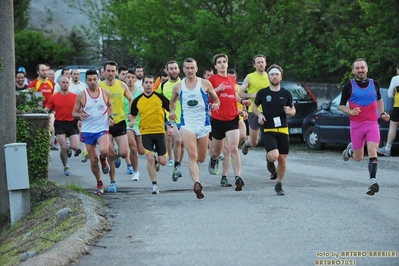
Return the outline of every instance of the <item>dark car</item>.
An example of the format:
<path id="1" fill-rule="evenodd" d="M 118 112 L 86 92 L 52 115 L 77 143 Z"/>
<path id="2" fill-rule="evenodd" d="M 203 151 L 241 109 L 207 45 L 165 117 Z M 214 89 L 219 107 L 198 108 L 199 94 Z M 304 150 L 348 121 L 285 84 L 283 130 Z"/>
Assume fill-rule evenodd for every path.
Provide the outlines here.
<path id="1" fill-rule="evenodd" d="M 310 114 L 303 120 L 302 131 L 304 140 L 310 149 L 319 150 L 324 148 L 325 144 L 329 143 L 332 144 L 341 144 L 346 145 L 351 141 L 350 136 L 350 128 L 349 115 L 339 110 L 341 96 L 340 92 L 335 98 L 328 103 L 323 103 L 320 110 L 318 110 Z M 379 118 L 378 122 L 380 129 L 380 134 L 381 138 L 380 142 L 380 146 L 383 146 L 387 139 L 389 127 L 389 123 Z M 393 98 L 388 98 L 387 89 L 381 87 L 381 96 L 384 102 L 384 110 L 388 113 L 390 113 L 393 107 Z M 397 136 L 393 144 L 398 146 L 399 142 L 399 133 Z"/>
<path id="2" fill-rule="evenodd" d="M 296 109 L 296 113 L 293 117 L 288 117 L 287 120 L 289 131 L 290 136 L 302 136 L 302 127 L 303 119 L 309 114 L 317 110 L 318 106 L 317 99 L 310 89 L 305 85 L 300 83 L 289 81 L 281 81 L 281 87 L 287 89 L 292 94 L 293 100 L 294 105 Z M 259 130 L 259 137 L 258 146 L 263 146 L 262 134 L 263 134 L 262 130 Z"/>
<path id="3" fill-rule="evenodd" d="M 312 92 L 306 85 L 294 82 L 286 81 L 281 81 L 281 87 L 285 88 L 285 89 L 289 90 L 293 97 L 293 102 L 296 109 L 296 113 L 293 117 L 288 117 L 287 119 L 289 130 L 290 135 L 302 135 L 302 123 L 304 118 L 309 114 L 317 110 L 318 106 L 316 96 Z"/>

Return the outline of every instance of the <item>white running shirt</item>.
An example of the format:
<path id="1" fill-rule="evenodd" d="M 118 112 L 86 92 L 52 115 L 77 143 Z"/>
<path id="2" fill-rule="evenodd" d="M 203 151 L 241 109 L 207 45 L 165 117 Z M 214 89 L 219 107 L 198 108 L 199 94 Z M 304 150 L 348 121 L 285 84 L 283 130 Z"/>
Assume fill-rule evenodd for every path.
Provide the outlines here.
<path id="1" fill-rule="evenodd" d="M 182 126 L 210 126 L 209 105 L 208 94 L 204 92 L 201 86 L 201 78 L 197 78 L 197 83 L 195 89 L 188 89 L 186 86 L 186 78 L 182 79 L 181 84 L 180 96 L 181 106 L 181 117 L 180 121 Z"/>
<path id="2" fill-rule="evenodd" d="M 109 131 L 108 116 L 108 108 L 106 102 L 104 98 L 103 89 L 99 87 L 99 94 L 96 98 L 92 98 L 89 93 L 89 89 L 84 90 L 85 99 L 85 103 L 83 107 L 83 112 L 89 115 L 82 121 L 82 127 L 81 132 L 90 133 L 98 133 L 104 131 Z"/>

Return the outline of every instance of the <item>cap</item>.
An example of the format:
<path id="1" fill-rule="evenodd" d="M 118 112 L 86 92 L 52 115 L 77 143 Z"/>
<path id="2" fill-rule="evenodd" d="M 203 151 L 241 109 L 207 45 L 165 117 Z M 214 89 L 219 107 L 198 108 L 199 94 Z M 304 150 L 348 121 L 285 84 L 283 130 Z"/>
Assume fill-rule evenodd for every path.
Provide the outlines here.
<path id="1" fill-rule="evenodd" d="M 21 71 L 25 73 L 26 73 L 26 71 L 24 67 L 19 67 L 17 71 Z"/>

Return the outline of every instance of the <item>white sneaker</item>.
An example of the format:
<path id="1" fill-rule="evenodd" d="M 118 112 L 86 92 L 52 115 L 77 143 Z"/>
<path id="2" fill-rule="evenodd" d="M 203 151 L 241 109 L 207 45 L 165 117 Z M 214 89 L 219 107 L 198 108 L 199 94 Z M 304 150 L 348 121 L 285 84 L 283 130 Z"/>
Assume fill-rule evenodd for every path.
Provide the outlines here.
<path id="1" fill-rule="evenodd" d="M 378 148 L 377 152 L 379 152 L 377 153 L 388 157 L 391 156 L 391 151 L 386 149 L 385 145 L 384 147 L 380 148 Z"/>
<path id="2" fill-rule="evenodd" d="M 157 184 L 154 184 L 152 188 L 152 194 L 159 194 L 159 189 Z"/>
<path id="3" fill-rule="evenodd" d="M 134 181 L 139 181 L 139 177 L 140 175 L 139 171 L 135 172 L 134 170 L 131 180 Z"/>

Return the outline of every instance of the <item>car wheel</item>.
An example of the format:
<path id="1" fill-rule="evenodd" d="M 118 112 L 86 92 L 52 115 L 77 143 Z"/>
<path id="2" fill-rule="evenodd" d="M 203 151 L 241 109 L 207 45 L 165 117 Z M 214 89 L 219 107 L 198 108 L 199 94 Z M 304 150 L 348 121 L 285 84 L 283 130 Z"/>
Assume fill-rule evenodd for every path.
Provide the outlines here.
<path id="1" fill-rule="evenodd" d="M 324 143 L 321 143 L 320 140 L 320 136 L 317 128 L 313 126 L 309 128 L 308 128 L 305 135 L 305 140 L 308 147 L 313 150 L 319 150 L 324 148 Z"/>

